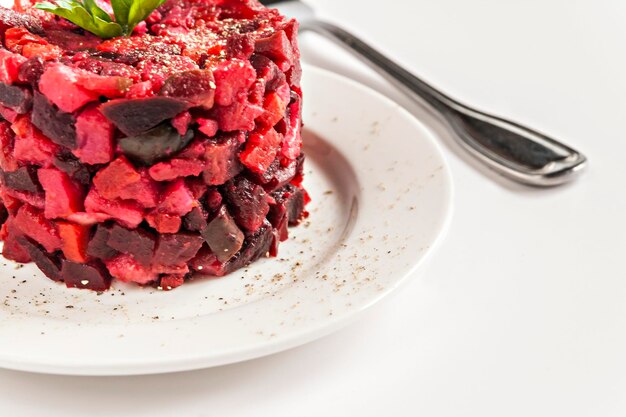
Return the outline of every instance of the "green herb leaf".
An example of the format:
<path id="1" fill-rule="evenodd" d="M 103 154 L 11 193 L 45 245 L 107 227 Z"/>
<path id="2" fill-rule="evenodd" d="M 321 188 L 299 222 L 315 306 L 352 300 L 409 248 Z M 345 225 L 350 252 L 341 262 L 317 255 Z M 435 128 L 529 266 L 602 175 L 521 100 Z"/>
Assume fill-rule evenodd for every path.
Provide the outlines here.
<path id="1" fill-rule="evenodd" d="M 103 38 L 110 38 L 120 36 L 123 34 L 122 26 L 112 21 L 109 15 L 108 21 L 98 15 L 92 15 L 83 4 L 75 0 L 58 1 L 58 5 L 46 2 L 35 4 L 36 8 L 50 12 L 66 19 L 88 31 L 93 33 Z M 98 8 L 101 11 L 106 14 L 102 9 Z"/>
<path id="2" fill-rule="evenodd" d="M 128 20 L 127 24 L 128 28 L 128 33 L 131 33 L 135 26 L 140 22 L 146 19 L 152 12 L 167 0 L 131 0 L 132 2 L 130 9 L 128 13 Z"/>
<path id="3" fill-rule="evenodd" d="M 99 18 L 107 22 L 112 22 L 111 16 L 105 11 L 96 4 L 95 0 L 83 0 L 85 8 L 89 11 L 91 15 Z"/>
<path id="4" fill-rule="evenodd" d="M 158 7 L 167 0 L 111 0 L 111 5 L 113 9 L 115 20 L 104 10 L 97 5 L 96 0 L 54 0 L 54 3 L 48 2 L 37 3 L 35 7 L 62 17 L 90 32 L 105 39 L 124 35 L 129 36 L 138 23 L 144 20 Z"/>
<path id="5" fill-rule="evenodd" d="M 128 18 L 131 6 L 133 4 L 133 0 L 111 0 L 111 4 L 114 11 L 116 21 L 122 26 L 126 29 L 128 26 Z M 140 0 L 134 0 L 137 1 L 142 1 Z M 129 33 L 133 31 L 131 30 Z"/>

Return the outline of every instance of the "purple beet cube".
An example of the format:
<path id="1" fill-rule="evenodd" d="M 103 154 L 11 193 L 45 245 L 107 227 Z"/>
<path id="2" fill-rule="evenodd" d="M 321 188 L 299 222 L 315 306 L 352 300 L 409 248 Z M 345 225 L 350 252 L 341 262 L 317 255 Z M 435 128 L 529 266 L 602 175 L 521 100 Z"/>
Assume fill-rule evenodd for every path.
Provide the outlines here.
<path id="1" fill-rule="evenodd" d="M 150 266 L 152 263 L 153 255 L 156 244 L 156 239 L 153 234 L 145 230 L 140 229 L 132 230 L 127 229 L 117 224 L 115 224 L 111 229 L 109 237 L 107 241 L 108 246 L 120 252 L 130 255 L 143 266 Z"/>
<path id="2" fill-rule="evenodd" d="M 96 291 L 104 291 L 108 289 L 112 278 L 106 268 L 99 262 L 95 262 L 87 264 L 81 264 L 66 260 L 63 260 L 62 265 L 61 274 L 65 283 L 68 288 L 81 288 L 90 289 Z"/>
<path id="3" fill-rule="evenodd" d="M 262 186 L 253 183 L 247 179 L 239 177 L 235 180 L 227 184 L 225 188 L 228 206 L 235 219 L 238 224 L 249 232 L 254 233 L 262 225 L 269 210 L 268 196 Z"/>
<path id="4" fill-rule="evenodd" d="M 119 252 L 108 245 L 108 241 L 111 234 L 111 225 L 99 224 L 89 242 L 87 248 L 87 255 L 91 257 L 98 258 L 102 260 L 107 260 L 112 258 L 119 254 Z"/>
<path id="5" fill-rule="evenodd" d="M 185 264 L 196 255 L 204 242 L 203 238 L 199 234 L 185 233 L 177 233 L 175 234 L 164 234 L 160 235 L 154 257 L 154 262 L 164 266 L 169 266 Z"/>
<path id="6" fill-rule="evenodd" d="M 4 184 L 8 187 L 14 190 L 34 193 L 41 192 L 42 189 L 37 177 L 37 169 L 32 166 L 24 166 L 12 172 L 5 172 L 3 175 Z"/>
<path id="7" fill-rule="evenodd" d="M 235 221 L 226 208 L 226 206 L 222 206 L 218 211 L 216 215 L 201 232 L 202 236 L 216 256 L 220 262 L 225 262 L 232 258 L 241 249 L 245 237 L 242 231 L 240 230 Z"/>

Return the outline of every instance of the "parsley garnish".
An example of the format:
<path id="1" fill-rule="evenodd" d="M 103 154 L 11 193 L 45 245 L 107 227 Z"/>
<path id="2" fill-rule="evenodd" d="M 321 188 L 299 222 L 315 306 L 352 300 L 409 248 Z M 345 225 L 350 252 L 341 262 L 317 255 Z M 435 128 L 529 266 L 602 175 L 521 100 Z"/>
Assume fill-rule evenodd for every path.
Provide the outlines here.
<path id="1" fill-rule="evenodd" d="M 55 3 L 45 2 L 35 4 L 36 8 L 47 11 L 66 19 L 88 31 L 104 39 L 122 36 L 129 36 L 137 24 L 145 19 L 158 7 L 167 0 L 111 0 L 111 5 L 113 9 L 115 20 L 105 11 L 96 4 L 95 0 L 55 0 Z"/>

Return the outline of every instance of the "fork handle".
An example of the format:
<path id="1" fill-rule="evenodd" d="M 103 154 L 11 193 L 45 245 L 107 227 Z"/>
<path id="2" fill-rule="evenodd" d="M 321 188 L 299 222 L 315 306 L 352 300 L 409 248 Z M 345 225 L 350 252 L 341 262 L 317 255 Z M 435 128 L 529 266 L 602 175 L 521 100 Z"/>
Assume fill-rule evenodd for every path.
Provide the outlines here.
<path id="1" fill-rule="evenodd" d="M 369 65 L 415 101 L 425 100 L 445 119 L 456 133 L 455 137 L 468 151 L 495 171 L 511 179 L 528 185 L 541 186 L 552 186 L 564 183 L 571 179 L 587 165 L 585 156 L 573 149 L 543 134 L 515 123 L 471 108 L 444 94 L 391 60 L 360 39 L 340 27 L 327 22 L 311 19 L 302 21 L 301 29 L 315 32 L 325 36 L 348 48 Z"/>

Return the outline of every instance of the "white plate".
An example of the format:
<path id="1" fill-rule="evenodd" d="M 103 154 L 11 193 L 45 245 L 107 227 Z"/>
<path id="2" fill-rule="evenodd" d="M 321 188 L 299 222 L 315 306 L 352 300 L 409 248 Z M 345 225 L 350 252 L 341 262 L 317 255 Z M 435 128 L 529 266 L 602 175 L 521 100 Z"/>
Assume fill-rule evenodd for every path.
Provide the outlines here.
<path id="1" fill-rule="evenodd" d="M 120 375 L 158 373 L 211 367 L 259 357 L 300 345 L 334 331 L 396 288 L 423 260 L 444 232 L 451 213 L 451 180 L 439 147 L 419 123 L 396 104 L 369 89 L 347 79 L 307 65 L 304 77 L 307 164 L 305 184 L 312 197 L 309 220 L 290 230 L 290 239 L 281 246 L 278 259 L 265 259 L 225 278 L 197 280 L 170 292 L 117 284 L 101 296 L 89 291 L 68 289 L 43 277 L 31 264 L 21 267 L 6 261 L 0 262 L 0 367 L 39 372 L 84 375 Z"/>

